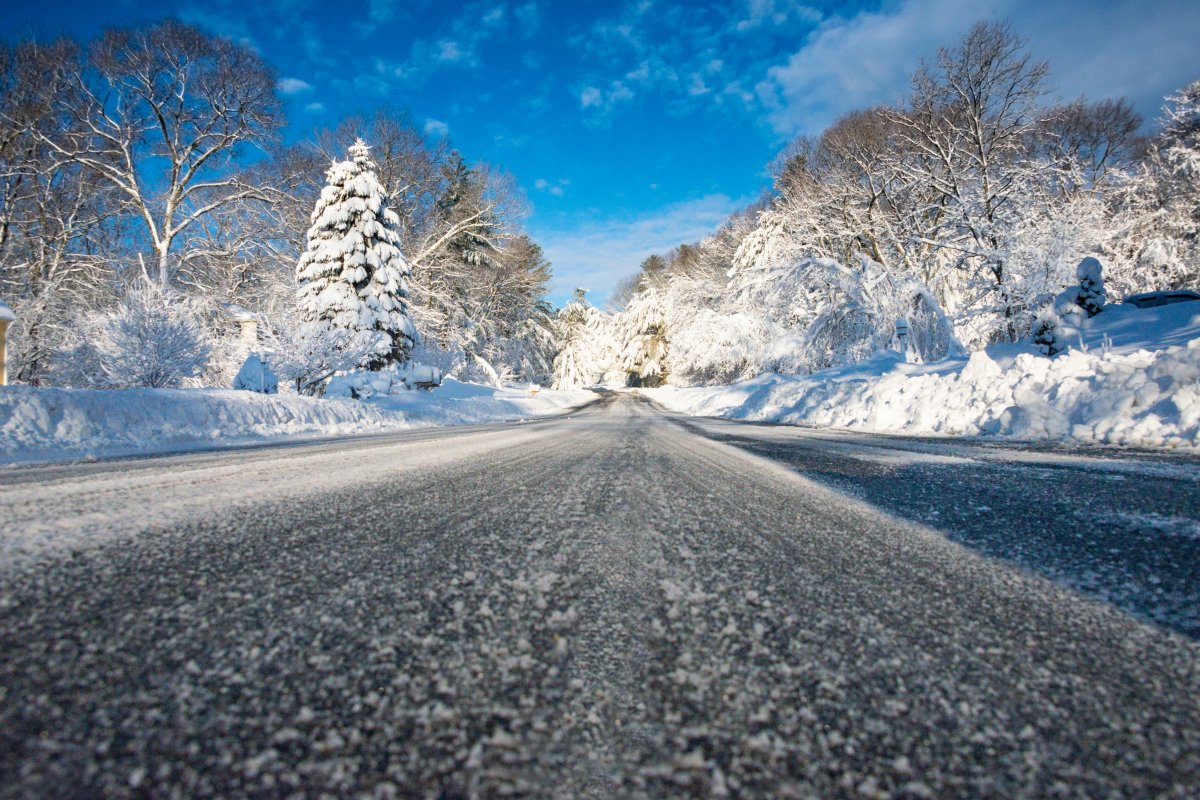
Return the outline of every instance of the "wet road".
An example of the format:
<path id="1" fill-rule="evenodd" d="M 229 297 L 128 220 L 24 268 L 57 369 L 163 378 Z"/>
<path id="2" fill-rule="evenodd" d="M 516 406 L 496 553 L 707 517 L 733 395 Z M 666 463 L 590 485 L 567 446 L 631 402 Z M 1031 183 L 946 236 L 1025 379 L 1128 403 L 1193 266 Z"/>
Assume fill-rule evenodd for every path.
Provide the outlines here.
<path id="1" fill-rule="evenodd" d="M 7 797 L 1192 797 L 1200 780 L 1200 644 L 954 542 L 952 537 L 1017 562 L 1032 544 L 1006 554 L 974 524 L 921 526 L 923 504 L 871 488 L 881 469 L 921 469 L 924 502 L 948 506 L 975 492 L 966 459 L 1019 479 L 1025 469 L 1104 474 L 1103 467 L 1013 466 L 958 452 L 863 455 L 879 442 L 773 441 L 786 434 L 706 421 L 681 424 L 623 395 L 566 418 L 241 451 L 3 471 L 0 481 L 0 796 Z M 1113 467 L 1129 486 L 1151 479 L 1175 482 L 1166 519 L 1196 518 L 1196 488 L 1187 463 L 1167 460 L 1156 467 Z M 996 502 L 995 525 L 1004 526 L 1017 507 Z M 1039 530 L 1017 527 L 1011 538 L 1032 541 Z"/>

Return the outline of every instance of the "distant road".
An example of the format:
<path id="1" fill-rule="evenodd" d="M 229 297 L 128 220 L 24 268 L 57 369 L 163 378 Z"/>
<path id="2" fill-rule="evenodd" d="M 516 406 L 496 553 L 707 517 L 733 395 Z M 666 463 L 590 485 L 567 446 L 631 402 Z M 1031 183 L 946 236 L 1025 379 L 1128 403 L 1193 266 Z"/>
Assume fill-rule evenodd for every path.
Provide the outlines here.
<path id="1" fill-rule="evenodd" d="M 898 797 L 1195 797 L 1200 781 L 1200 643 L 1145 618 L 1194 636 L 1200 581 L 1200 483 L 1194 461 L 875 437 L 673 418 L 623 394 L 555 419 L 212 453 L 0 471 L 0 797 Z"/>

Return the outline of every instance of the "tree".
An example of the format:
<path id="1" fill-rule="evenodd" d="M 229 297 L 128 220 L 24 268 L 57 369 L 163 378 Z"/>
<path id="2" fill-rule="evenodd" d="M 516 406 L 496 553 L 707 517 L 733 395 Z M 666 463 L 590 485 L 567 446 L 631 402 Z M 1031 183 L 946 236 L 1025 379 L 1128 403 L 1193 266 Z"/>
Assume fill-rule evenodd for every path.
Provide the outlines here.
<path id="1" fill-rule="evenodd" d="M 113 187 L 139 221 L 154 253 L 155 278 L 162 288 L 170 286 L 181 264 L 194 255 L 188 252 L 173 261 L 172 252 L 179 239 L 217 210 L 234 203 L 270 200 L 270 192 L 245 180 L 234 165 L 246 146 L 264 146 L 284 122 L 275 88 L 276 74 L 251 48 L 171 20 L 148 28 L 108 30 L 90 49 L 86 58 L 69 66 L 68 87 L 47 87 L 46 99 L 66 121 L 60 129 L 36 133 L 56 159 L 80 164 Z"/>
<path id="2" fill-rule="evenodd" d="M 185 380 L 199 375 L 207 363 L 210 351 L 193 303 L 179 293 L 143 279 L 127 290 L 117 310 L 96 316 L 92 328 L 92 336 L 106 384 L 116 387 L 176 388 Z"/>
<path id="3" fill-rule="evenodd" d="M 652 387 L 661 385 L 666 381 L 668 348 L 667 325 L 662 292 L 648 284 L 632 298 L 628 306 L 617 318 L 620 335 L 622 368 L 627 376 L 627 385 Z"/>
<path id="4" fill-rule="evenodd" d="M 1141 186 L 1141 196 L 1133 199 L 1142 206 L 1148 236 L 1137 257 L 1139 267 L 1150 273 L 1158 285 L 1173 288 L 1194 282 L 1200 274 L 1197 264 L 1200 257 L 1200 81 L 1196 81 L 1169 97 L 1163 114 L 1161 131 L 1151 145 Z"/>
<path id="5" fill-rule="evenodd" d="M 586 290 L 577 287 L 571 301 L 559 311 L 555 321 L 557 337 L 561 348 L 554 362 L 554 389 L 573 389 L 592 385 L 606 380 L 612 370 L 616 355 L 611 318 L 591 305 L 586 298 Z"/>
<path id="6" fill-rule="evenodd" d="M 17 321 L 11 330 L 10 373 L 17 382 L 39 385 L 49 380 L 53 355 L 77 338 L 80 312 L 110 299 L 111 266 L 100 251 L 111 248 L 114 205 L 109 187 L 80 165 L 55 159 L 41 138 L 59 129 L 63 121 L 45 95 L 71 91 L 66 77 L 77 51 L 69 42 L 62 40 L 48 45 L 24 43 L 13 46 L 0 45 L 0 294 L 18 309 Z"/>
<path id="7" fill-rule="evenodd" d="M 408 311 L 406 281 L 412 271 L 399 248 L 398 221 L 378 180 L 368 146 L 360 139 L 349 150 L 349 160 L 333 163 L 328 172 L 328 181 L 312 214 L 312 225 L 308 233 L 308 245 L 297 265 L 298 298 L 302 319 L 353 332 L 383 332 L 391 343 L 387 354 L 372 354 L 362 366 L 375 370 L 389 363 L 405 362 L 418 337 Z"/>
<path id="8" fill-rule="evenodd" d="M 983 304 L 1006 320 L 998 337 L 1011 341 L 1018 335 L 1011 292 L 1013 279 L 1001 254 L 1001 238 L 1019 199 L 1039 185 L 1037 165 L 1028 157 L 1028 143 L 1034 139 L 1046 115 L 1039 105 L 1048 68 L 1047 63 L 1033 60 L 1026 51 L 1024 42 L 1003 23 L 976 23 L 957 48 L 940 50 L 936 69 L 925 67 L 916 73 L 910 108 L 894 114 L 897 141 L 909 155 L 902 163 L 905 180 L 927 190 L 931 202 L 927 212 L 937 222 L 927 238 L 964 278 L 970 304 Z"/>

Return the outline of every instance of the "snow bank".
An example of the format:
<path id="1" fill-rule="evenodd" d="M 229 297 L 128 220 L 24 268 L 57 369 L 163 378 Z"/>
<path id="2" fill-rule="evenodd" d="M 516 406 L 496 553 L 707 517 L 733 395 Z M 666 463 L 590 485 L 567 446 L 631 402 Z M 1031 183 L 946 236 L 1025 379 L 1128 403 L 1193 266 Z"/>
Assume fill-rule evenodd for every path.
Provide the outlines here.
<path id="1" fill-rule="evenodd" d="M 905 364 L 896 353 L 880 353 L 866 362 L 800 377 L 770 374 L 727 387 L 645 390 L 649 397 L 680 413 L 878 432 L 1008 436 L 1023 439 L 1073 440 L 1118 445 L 1200 448 L 1200 303 L 1186 303 L 1144 310 L 1111 305 L 1086 328 L 1071 331 L 1082 347 L 1053 358 L 1042 357 L 1013 344 L 930 365 Z"/>
<path id="2" fill-rule="evenodd" d="M 263 395 L 245 391 L 202 389 L 148 389 L 102 390 L 48 389 L 18 386 L 0 388 L 0 464 L 84 457 L 114 456 L 218 447 L 283 437 L 344 435 L 410 428 L 488 422 L 543 415 L 581 404 L 596 396 L 588 392 L 542 391 L 533 399 L 526 390 L 496 389 L 448 381 L 440 388 L 369 401 L 328 400 L 292 395 Z"/>

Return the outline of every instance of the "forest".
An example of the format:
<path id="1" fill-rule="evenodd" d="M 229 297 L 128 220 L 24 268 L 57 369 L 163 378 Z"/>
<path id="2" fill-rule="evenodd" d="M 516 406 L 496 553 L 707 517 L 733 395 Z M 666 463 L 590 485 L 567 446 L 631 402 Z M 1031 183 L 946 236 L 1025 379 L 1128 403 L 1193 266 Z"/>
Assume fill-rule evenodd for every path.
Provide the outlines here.
<path id="1" fill-rule="evenodd" d="M 844 115 L 820 135 L 792 140 L 770 167 L 774 185 L 757 204 L 731 217 L 708 238 L 647 259 L 614 295 L 615 315 L 590 306 L 582 294 L 564 309 L 557 379 L 564 386 L 626 379 L 630 384 L 692 386 L 730 383 L 768 372 L 800 375 L 857 361 L 895 345 L 896 320 L 907 322 L 910 358 L 927 362 L 1029 337 L 1035 324 L 1053 328 L 1058 294 L 1079 280 L 1081 262 L 1099 263 L 1101 287 L 1111 301 L 1138 292 L 1194 286 L 1200 278 L 1200 81 L 1167 98 L 1162 116 L 1146 134 L 1144 121 L 1124 99 L 1048 103 L 1050 70 L 1005 23 L 980 21 L 957 45 L 943 49 L 913 73 L 910 94 L 902 104 L 861 109 Z"/>
<path id="2" fill-rule="evenodd" d="M 758 202 L 732 216 L 707 238 L 646 259 L 600 309 L 581 290 L 560 310 L 546 302 L 551 266 L 523 227 L 529 205 L 514 178 L 497 165 L 470 162 L 444 139 L 427 137 L 401 109 L 385 108 L 287 142 L 276 71 L 250 48 L 168 20 L 149 27 L 110 30 L 94 41 L 25 41 L 0 48 L 0 295 L 16 312 L 10 338 L 10 379 L 37 387 L 230 386 L 249 349 L 238 320 L 254 319 L 259 341 L 288 387 L 318 396 L 335 374 L 412 363 L 431 364 L 448 376 L 498 385 L 526 381 L 571 388 L 602 383 L 637 386 L 725 384 L 768 372 L 802 374 L 858 361 L 893 345 L 898 320 L 907 326 L 912 359 L 928 362 L 1054 329 L 1054 298 L 1078 279 L 1078 264 L 1092 258 L 1108 298 L 1195 284 L 1200 266 L 1200 81 L 1179 89 L 1150 127 L 1123 98 L 1050 103 L 1050 68 L 1003 22 L 982 22 L 916 69 L 905 101 L 846 113 L 819 136 L 792 140 L 770 166 L 772 183 Z M 341 248 L 348 226 L 359 238 L 357 255 Z"/>

